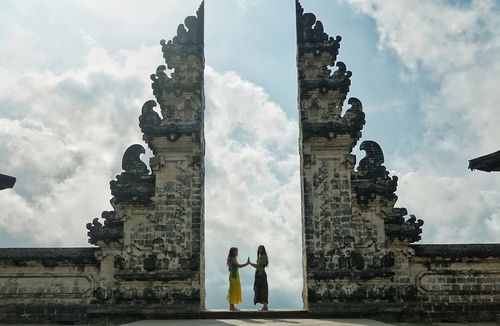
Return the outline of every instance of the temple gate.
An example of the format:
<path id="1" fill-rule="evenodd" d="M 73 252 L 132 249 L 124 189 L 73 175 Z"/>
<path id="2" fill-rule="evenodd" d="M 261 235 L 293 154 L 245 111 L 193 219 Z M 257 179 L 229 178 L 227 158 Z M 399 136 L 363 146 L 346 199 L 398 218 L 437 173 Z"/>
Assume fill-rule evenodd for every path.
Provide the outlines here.
<path id="1" fill-rule="evenodd" d="M 296 0 L 296 13 L 300 167 L 302 201 L 303 295 L 304 306 L 311 317 L 332 316 L 367 317 L 404 320 L 492 320 L 500 308 L 500 245 L 414 245 L 420 238 L 423 222 L 402 208 L 396 208 L 397 176 L 390 176 L 384 165 L 383 151 L 375 141 L 364 140 L 359 147 L 366 153 L 357 166 L 352 151 L 360 139 L 365 120 L 361 100 L 348 96 L 352 75 L 345 64 L 337 60 L 341 38 L 329 36 L 313 14 L 305 13 L 300 3 Z M 131 316 L 137 318 L 206 317 L 204 274 L 204 89 L 204 7 L 203 2 L 195 15 L 187 17 L 171 41 L 161 41 L 165 65 L 160 65 L 151 76 L 153 93 L 157 100 L 144 103 L 139 121 L 143 139 L 153 154 L 148 167 L 139 157 L 146 152 L 141 144 L 131 145 L 124 153 L 122 164 L 123 172 L 110 182 L 112 211 L 107 211 L 87 225 L 89 242 L 97 247 L 79 248 L 20 248 L 0 249 L 0 322 L 81 322 L 100 316 Z"/>

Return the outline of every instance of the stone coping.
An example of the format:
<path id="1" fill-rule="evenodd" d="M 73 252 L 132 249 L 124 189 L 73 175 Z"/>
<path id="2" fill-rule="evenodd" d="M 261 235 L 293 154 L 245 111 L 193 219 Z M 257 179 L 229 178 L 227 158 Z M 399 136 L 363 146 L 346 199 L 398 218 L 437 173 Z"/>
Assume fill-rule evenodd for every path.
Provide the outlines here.
<path id="1" fill-rule="evenodd" d="M 95 255 L 100 249 L 96 247 L 58 247 L 56 248 L 0 248 L 0 261 L 8 260 L 17 262 L 33 260 L 52 261 L 68 261 L 78 263 L 97 263 Z"/>
<path id="2" fill-rule="evenodd" d="M 415 256 L 420 257 L 434 257 L 457 258 L 465 257 L 476 258 L 500 257 L 500 243 L 498 244 L 412 244 L 410 247 L 415 250 Z"/>

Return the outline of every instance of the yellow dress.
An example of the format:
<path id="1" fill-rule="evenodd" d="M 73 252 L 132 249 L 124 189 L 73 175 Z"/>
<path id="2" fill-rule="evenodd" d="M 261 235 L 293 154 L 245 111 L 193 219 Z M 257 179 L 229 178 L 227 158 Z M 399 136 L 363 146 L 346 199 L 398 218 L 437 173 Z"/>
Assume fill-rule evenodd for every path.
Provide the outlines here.
<path id="1" fill-rule="evenodd" d="M 227 297 L 227 301 L 231 304 L 237 304 L 241 303 L 242 299 L 240 280 L 239 276 L 238 269 L 237 267 L 230 267 L 229 270 L 229 287 Z"/>

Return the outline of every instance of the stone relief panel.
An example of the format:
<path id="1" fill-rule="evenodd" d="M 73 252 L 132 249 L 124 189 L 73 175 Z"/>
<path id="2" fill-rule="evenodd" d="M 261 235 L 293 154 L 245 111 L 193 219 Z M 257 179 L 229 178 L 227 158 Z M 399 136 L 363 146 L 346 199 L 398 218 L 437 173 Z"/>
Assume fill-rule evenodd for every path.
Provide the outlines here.
<path id="1" fill-rule="evenodd" d="M 312 91 L 307 94 L 309 96 L 303 98 L 301 102 L 301 119 L 306 121 L 315 122 L 332 122 L 340 120 L 344 98 L 345 97 L 341 92 L 330 91 L 323 95 L 319 94 L 319 91 Z"/>
<path id="2" fill-rule="evenodd" d="M 116 304 L 131 302 L 143 302 L 146 304 L 161 304 L 163 310 L 174 309 L 179 310 L 178 306 L 169 308 L 169 305 L 176 304 L 176 305 L 195 304 L 200 301 L 200 289 L 192 286 L 191 282 L 182 282 L 174 281 L 174 284 L 166 285 L 161 282 L 146 282 L 146 283 L 134 281 L 135 284 L 126 284 L 116 288 L 108 287 L 100 287 L 95 291 L 96 303 L 107 303 L 112 300 Z"/>
<path id="3" fill-rule="evenodd" d="M 200 95 L 195 92 L 185 92 L 180 94 L 172 93 L 166 93 L 161 95 L 161 103 L 163 103 L 161 111 L 163 118 L 160 124 L 165 125 L 172 123 L 184 123 L 196 121 L 201 122 L 201 110 Z"/>
<path id="4" fill-rule="evenodd" d="M 53 273 L 46 272 L 44 273 L 23 273 L 23 275 L 15 274 L 0 274 L 0 298 L 77 298 L 88 297 L 92 294 L 93 282 L 93 276 L 82 274 L 75 274 Z"/>
<path id="5" fill-rule="evenodd" d="M 350 207 L 350 191 L 349 173 L 342 168 L 339 158 L 319 158 L 315 157 L 315 163 L 312 168 L 312 200 L 313 212 L 311 218 L 305 220 L 312 232 L 312 238 L 310 244 L 313 247 L 308 249 L 308 262 L 310 267 L 314 269 L 334 269 L 339 268 L 339 262 L 346 253 L 347 249 L 352 248 L 353 240 L 352 234 L 350 230 L 351 214 Z"/>
<path id="6" fill-rule="evenodd" d="M 315 284 L 314 288 L 309 289 L 309 293 L 308 298 L 310 303 L 328 305 L 333 302 L 346 303 L 359 303 L 369 299 L 376 301 L 394 301 L 395 297 L 407 295 L 405 294 L 403 289 L 389 284 L 385 284 L 379 280 L 369 281 L 364 281 L 361 283 L 356 283 L 351 279 L 340 280 L 335 282 L 321 281 Z"/>
<path id="7" fill-rule="evenodd" d="M 471 295 L 484 294 L 500 294 L 500 271 L 477 270 L 473 271 L 469 270 L 443 270 L 441 271 L 426 271 L 421 273 L 416 276 L 417 285 L 419 290 L 422 294 L 441 294 L 454 295 L 467 294 Z"/>

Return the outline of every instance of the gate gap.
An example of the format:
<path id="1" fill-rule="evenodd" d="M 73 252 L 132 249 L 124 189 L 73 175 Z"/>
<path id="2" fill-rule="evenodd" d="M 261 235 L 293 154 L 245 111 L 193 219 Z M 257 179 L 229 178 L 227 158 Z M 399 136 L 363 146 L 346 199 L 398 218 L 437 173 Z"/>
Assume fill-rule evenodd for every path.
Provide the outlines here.
<path id="1" fill-rule="evenodd" d="M 239 6 L 237 2 L 219 1 L 208 1 L 205 5 L 205 96 L 206 100 L 205 123 L 206 152 L 205 193 L 205 276 L 206 300 L 205 305 L 206 309 L 227 309 L 228 272 L 225 263 L 229 248 L 234 246 L 239 248 L 239 262 L 244 263 L 248 256 L 255 263 L 257 247 L 261 244 L 266 246 L 270 263 L 267 270 L 269 286 L 269 308 L 302 308 L 302 258 L 298 136 L 295 18 L 295 9 L 289 0 L 280 0 L 262 4 L 248 3 L 247 7 Z M 253 291 L 254 269 L 249 266 L 240 270 L 243 301 L 239 308 L 253 308 Z"/>

